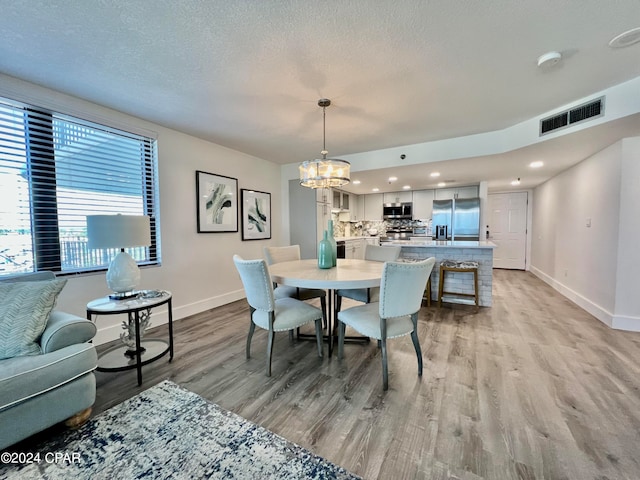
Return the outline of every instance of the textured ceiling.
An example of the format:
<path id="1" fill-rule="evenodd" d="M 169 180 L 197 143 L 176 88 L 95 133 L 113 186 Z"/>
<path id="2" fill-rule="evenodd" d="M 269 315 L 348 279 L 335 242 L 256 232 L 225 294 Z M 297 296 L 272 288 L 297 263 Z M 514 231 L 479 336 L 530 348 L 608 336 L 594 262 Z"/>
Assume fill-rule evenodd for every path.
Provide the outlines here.
<path id="1" fill-rule="evenodd" d="M 609 40 L 623 31 L 640 26 L 640 0 L 543 0 L 516 2 L 509 0 L 428 1 L 336 0 L 314 2 L 307 0 L 218 1 L 192 0 L 112 0 L 108 1 L 0 0 L 0 72 L 64 92 L 281 164 L 316 158 L 322 146 L 322 112 L 316 101 L 325 96 L 334 103 L 327 111 L 327 149 L 335 156 L 456 137 L 502 129 L 640 75 L 640 44 L 615 50 L 608 47 Z M 549 50 L 561 51 L 564 60 L 551 71 L 537 69 L 536 58 Z"/>

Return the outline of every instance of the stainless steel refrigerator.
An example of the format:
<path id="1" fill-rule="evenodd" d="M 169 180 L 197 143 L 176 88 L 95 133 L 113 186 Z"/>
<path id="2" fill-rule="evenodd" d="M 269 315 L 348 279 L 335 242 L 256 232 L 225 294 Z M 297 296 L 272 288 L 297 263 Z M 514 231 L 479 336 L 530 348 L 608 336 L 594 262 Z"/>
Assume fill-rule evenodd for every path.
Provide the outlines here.
<path id="1" fill-rule="evenodd" d="M 464 199 L 442 200 L 433 200 L 433 206 L 432 221 L 434 238 L 440 240 L 450 240 L 473 241 L 479 240 L 480 213 L 480 198 L 466 198 Z"/>

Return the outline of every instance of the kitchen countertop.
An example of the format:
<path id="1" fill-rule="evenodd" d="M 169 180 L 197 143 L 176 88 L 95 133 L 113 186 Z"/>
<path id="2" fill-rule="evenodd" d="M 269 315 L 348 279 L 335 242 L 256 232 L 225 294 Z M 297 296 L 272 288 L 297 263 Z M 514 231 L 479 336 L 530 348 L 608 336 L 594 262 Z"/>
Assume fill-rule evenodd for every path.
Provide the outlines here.
<path id="1" fill-rule="evenodd" d="M 369 235 L 367 236 L 361 236 L 335 237 L 333 238 L 337 241 L 344 241 L 362 239 L 374 238 L 378 239 L 380 237 L 378 236 L 373 236 Z"/>
<path id="2" fill-rule="evenodd" d="M 453 247 L 468 248 L 488 248 L 492 249 L 498 246 L 489 241 L 452 241 L 430 240 L 396 240 L 389 242 L 385 242 L 384 245 L 397 245 L 409 247 L 432 247 L 449 248 Z"/>

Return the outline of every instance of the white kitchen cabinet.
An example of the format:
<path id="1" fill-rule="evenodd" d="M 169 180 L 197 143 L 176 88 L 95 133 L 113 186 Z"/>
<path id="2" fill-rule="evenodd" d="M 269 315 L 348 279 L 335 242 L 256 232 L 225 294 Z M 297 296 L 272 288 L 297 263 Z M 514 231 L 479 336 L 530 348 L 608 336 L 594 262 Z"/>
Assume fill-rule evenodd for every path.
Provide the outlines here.
<path id="1" fill-rule="evenodd" d="M 333 189 L 332 192 L 332 208 L 335 210 L 347 211 L 350 210 L 350 194 L 342 191 Z"/>
<path id="2" fill-rule="evenodd" d="M 441 189 L 436 189 L 434 193 L 434 199 L 437 200 L 445 200 L 452 199 L 455 197 L 456 189 L 454 188 L 439 188 Z"/>
<path id="3" fill-rule="evenodd" d="M 479 195 L 479 188 L 477 185 L 473 185 L 475 186 L 460 187 L 456 189 L 457 191 L 457 197 L 455 198 L 477 198 Z"/>
<path id="4" fill-rule="evenodd" d="M 432 210 L 435 191 L 431 189 L 427 190 L 421 190 L 413 191 L 413 210 L 412 214 L 414 220 L 426 220 L 432 218 Z"/>
<path id="5" fill-rule="evenodd" d="M 364 252 L 363 239 L 360 238 L 356 239 L 351 239 L 345 240 L 345 258 L 350 259 L 364 259 Z"/>
<path id="6" fill-rule="evenodd" d="M 369 237 L 365 239 L 365 246 L 368 245 L 380 246 L 379 245 L 380 243 L 379 238 L 380 237 Z"/>
<path id="7" fill-rule="evenodd" d="M 397 192 L 388 192 L 383 194 L 383 203 L 403 203 L 412 202 L 412 191 L 399 191 Z"/>
<path id="8" fill-rule="evenodd" d="M 368 194 L 364 195 L 364 215 L 362 220 L 373 221 L 381 221 L 383 214 L 383 194 Z"/>
<path id="9" fill-rule="evenodd" d="M 442 200 L 458 198 L 474 198 L 478 197 L 479 192 L 477 184 L 473 186 L 462 187 L 452 188 L 443 188 L 435 190 L 435 200 Z"/>
<path id="10" fill-rule="evenodd" d="M 351 194 L 350 198 L 351 210 L 350 208 L 351 216 L 351 221 L 361 221 L 365 219 L 365 210 L 364 199 L 365 195 L 361 195 Z"/>

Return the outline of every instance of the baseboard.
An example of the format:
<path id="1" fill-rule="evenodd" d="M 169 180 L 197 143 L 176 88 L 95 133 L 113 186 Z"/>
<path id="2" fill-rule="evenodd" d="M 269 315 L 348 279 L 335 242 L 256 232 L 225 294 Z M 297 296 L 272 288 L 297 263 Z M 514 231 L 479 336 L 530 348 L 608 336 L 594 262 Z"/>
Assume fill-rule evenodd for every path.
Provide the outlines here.
<path id="1" fill-rule="evenodd" d="M 614 315 L 612 323 L 612 328 L 616 329 L 636 332 L 640 332 L 640 317 L 634 317 L 618 315 Z"/>
<path id="2" fill-rule="evenodd" d="M 242 289 L 214 297 L 212 297 L 185 305 L 175 305 L 175 295 L 173 299 L 174 304 L 173 309 L 173 322 L 215 308 L 228 304 L 246 297 L 244 290 Z M 93 340 L 94 345 L 99 345 L 119 339 L 122 331 L 122 321 L 127 320 L 124 314 L 120 316 L 103 316 L 102 319 L 109 318 L 120 318 L 118 323 L 100 328 L 100 324 L 98 321 L 98 330 L 96 335 Z M 151 328 L 168 323 L 167 310 L 164 305 L 162 308 L 152 310 Z"/>
<path id="3" fill-rule="evenodd" d="M 587 298 L 571 289 L 552 277 L 543 272 L 532 265 L 529 270 L 539 278 L 574 303 L 585 310 L 603 323 L 612 328 L 615 328 L 613 319 L 614 315 Z"/>

